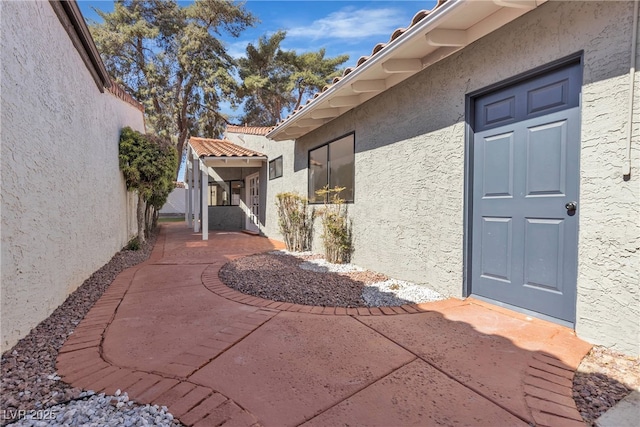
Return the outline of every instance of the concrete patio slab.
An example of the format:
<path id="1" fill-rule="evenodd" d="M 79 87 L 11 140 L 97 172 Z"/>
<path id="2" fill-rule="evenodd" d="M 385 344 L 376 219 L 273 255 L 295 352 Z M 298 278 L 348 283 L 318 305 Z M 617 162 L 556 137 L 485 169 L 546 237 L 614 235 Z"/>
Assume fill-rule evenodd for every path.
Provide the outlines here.
<path id="1" fill-rule="evenodd" d="M 259 414 L 263 423 L 276 426 L 296 425 L 327 409 L 414 359 L 416 357 L 350 317 L 323 317 L 307 314 L 283 312 L 238 344 L 190 377 L 190 381 L 213 388 L 230 397 L 254 414 Z"/>
<path id="2" fill-rule="evenodd" d="M 88 389 L 113 393 L 117 389 L 128 392 L 133 400 L 167 406 L 186 426 L 238 425 L 242 426 L 349 425 L 580 425 L 582 421 L 571 396 L 571 377 L 590 345 L 576 338 L 572 330 L 478 301 L 451 299 L 439 302 L 380 309 L 302 306 L 247 296 L 224 286 L 217 277 L 218 269 L 232 258 L 282 248 L 282 243 L 240 233 L 211 233 L 208 242 L 179 223 L 165 225 L 149 260 L 120 274 L 60 350 L 56 367 L 65 382 Z"/>
<path id="3" fill-rule="evenodd" d="M 302 425 L 306 426 L 333 426 L 344 425 L 344 420 L 357 420 L 357 426 L 424 426 L 435 425 L 458 426 L 486 426 L 490 425 L 511 426 L 527 426 L 527 423 L 515 417 L 489 400 L 475 393 L 423 361 L 418 359 L 404 366 Z"/>
<path id="4" fill-rule="evenodd" d="M 206 265 L 164 265 L 154 264 L 141 267 L 136 273 L 131 283 L 127 292 L 130 294 L 141 292 L 151 292 L 155 294 L 161 294 L 162 291 L 169 291 L 183 288 L 189 286 L 196 286 L 200 291 L 202 286 L 201 277 Z"/>
<path id="5" fill-rule="evenodd" d="M 578 340 L 582 344 L 568 349 L 563 346 L 550 346 L 549 341 L 559 334 L 576 337 L 571 330 L 548 322 L 530 319 L 520 315 L 513 315 L 472 303 L 435 308 L 431 312 L 407 316 L 375 317 L 359 318 L 359 320 L 415 354 L 430 364 L 476 392 L 489 398 L 522 419 L 531 419 L 530 410 L 524 390 L 525 378 L 531 374 L 530 366 L 544 366 L 546 371 L 534 376 L 539 377 L 549 370 L 547 363 L 534 360 L 534 355 L 544 355 L 551 358 L 566 369 L 571 369 L 571 365 L 564 363 L 554 355 L 586 354 L 591 346 Z M 552 372 L 553 379 L 559 376 Z"/>
<path id="6" fill-rule="evenodd" d="M 205 364 L 223 350 L 255 329 L 269 317 L 264 315 L 260 322 L 246 323 L 255 319 L 249 316 L 263 312 L 254 307 L 233 303 L 210 292 L 201 286 L 180 286 L 173 289 L 162 289 L 155 292 L 135 292 L 128 294 L 119 307 L 117 315 L 106 331 L 102 348 L 104 359 L 121 367 L 184 377 L 184 372 L 176 371 L 175 366 L 171 365 L 176 363 L 197 368 Z M 250 325 L 251 329 L 229 328 L 236 324 Z M 132 286 L 136 286 L 135 278 Z"/>

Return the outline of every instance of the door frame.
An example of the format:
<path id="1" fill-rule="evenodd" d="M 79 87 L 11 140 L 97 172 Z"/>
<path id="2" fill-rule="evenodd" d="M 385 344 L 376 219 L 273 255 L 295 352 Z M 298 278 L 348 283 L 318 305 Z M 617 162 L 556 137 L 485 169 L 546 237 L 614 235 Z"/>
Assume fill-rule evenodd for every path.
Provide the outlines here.
<path id="1" fill-rule="evenodd" d="M 259 212 L 257 217 L 258 223 L 256 224 L 251 220 L 252 212 L 251 190 L 251 180 L 256 178 L 260 179 L 260 172 L 255 173 L 245 177 L 245 205 L 247 209 L 245 221 L 245 229 L 249 231 L 260 232 L 260 217 Z M 260 185 L 258 181 L 258 206 L 260 210 Z M 250 224 L 254 224 L 252 228 L 249 227 Z"/>
<path id="2" fill-rule="evenodd" d="M 473 125 L 475 118 L 475 100 L 480 97 L 507 87 L 518 84 L 530 79 L 550 72 L 563 67 L 577 63 L 582 69 L 584 66 L 584 50 L 575 53 L 509 78 L 474 91 L 465 95 L 465 145 L 464 168 L 464 182 L 463 237 L 463 297 L 471 296 L 472 290 L 471 276 L 472 260 L 473 202 L 473 165 L 474 155 L 473 148 L 474 130 Z M 493 304 L 505 307 L 520 312 L 573 327 L 573 323 L 569 323 L 546 315 L 510 305 L 499 301 L 489 300 Z M 474 298 L 483 299 L 475 294 Z M 580 106 L 582 106 L 581 97 L 580 98 Z"/>

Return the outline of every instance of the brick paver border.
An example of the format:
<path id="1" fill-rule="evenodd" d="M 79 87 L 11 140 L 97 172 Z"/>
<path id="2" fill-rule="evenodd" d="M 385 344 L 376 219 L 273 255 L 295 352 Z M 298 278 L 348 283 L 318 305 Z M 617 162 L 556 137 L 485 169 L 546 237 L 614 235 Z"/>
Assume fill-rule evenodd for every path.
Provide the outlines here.
<path id="1" fill-rule="evenodd" d="M 315 314 L 322 315 L 351 316 L 373 316 L 423 313 L 451 306 L 468 304 L 464 301 L 452 298 L 433 302 L 408 304 L 400 306 L 366 307 L 350 307 L 314 306 L 275 301 L 243 293 L 229 287 L 220 280 L 218 274 L 221 266 L 211 265 L 205 269 L 202 275 L 202 283 L 207 289 L 221 297 L 229 300 L 247 305 L 283 311 Z"/>
<path id="2" fill-rule="evenodd" d="M 537 426 L 556 426 L 579 427 L 585 425 L 581 415 L 578 411 L 572 396 L 572 392 L 574 371 L 570 369 L 561 361 L 553 356 L 535 353 L 525 373 L 524 380 L 525 401 L 531 412 Z"/>
<path id="3" fill-rule="evenodd" d="M 165 367 L 170 373 L 146 372 L 115 366 L 103 356 L 102 347 L 105 331 L 111 323 L 138 270 L 144 266 L 158 263 L 164 256 L 167 229 L 163 228 L 149 260 L 120 273 L 66 341 L 59 352 L 56 363 L 57 372 L 64 381 L 76 387 L 112 395 L 119 389 L 127 392 L 130 398 L 138 403 L 165 406 L 179 421 L 188 426 L 204 426 L 228 424 L 253 427 L 260 426 L 258 419 L 231 399 L 212 389 L 192 383 L 187 378 L 199 368 L 241 340 L 282 311 L 334 316 L 381 316 L 422 313 L 458 306 L 474 304 L 488 305 L 480 301 L 451 299 L 421 304 L 411 304 L 393 307 L 361 307 L 355 308 L 310 306 L 269 300 L 244 294 L 228 287 L 217 277 L 222 264 L 217 262 L 207 266 L 201 277 L 202 283 L 207 289 L 221 297 L 238 303 L 255 307 L 242 321 L 233 324 L 179 355 L 178 360 Z M 584 425 L 572 397 L 572 380 L 574 372 L 558 359 L 549 355 L 535 354 L 524 376 L 525 399 L 537 426 L 575 426 Z M 497 312 L 506 310 L 492 306 Z"/>
<path id="4" fill-rule="evenodd" d="M 212 338 L 178 356 L 181 363 L 170 363 L 168 368 L 174 376 L 153 372 L 147 372 L 115 366 L 102 354 L 102 344 L 105 332 L 115 317 L 118 307 L 125 296 L 137 271 L 141 268 L 157 262 L 163 258 L 167 231 L 163 229 L 148 260 L 120 273 L 90 310 L 60 349 L 56 362 L 57 373 L 63 381 L 75 387 L 112 395 L 118 390 L 126 392 L 131 400 L 141 404 L 154 404 L 167 407 L 169 412 L 185 426 L 205 426 L 229 424 L 240 426 L 255 427 L 261 426 L 258 419 L 231 399 L 212 389 L 189 382 L 187 377 L 267 321 L 279 312 L 273 310 L 257 308 L 248 314 L 243 320 L 219 332 Z"/>

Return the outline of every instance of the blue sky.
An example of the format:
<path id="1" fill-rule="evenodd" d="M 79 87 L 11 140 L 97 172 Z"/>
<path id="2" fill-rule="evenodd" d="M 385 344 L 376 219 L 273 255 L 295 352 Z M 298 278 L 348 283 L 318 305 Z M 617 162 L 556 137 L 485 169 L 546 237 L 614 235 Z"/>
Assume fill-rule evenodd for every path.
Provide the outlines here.
<path id="1" fill-rule="evenodd" d="M 283 29 L 287 31 L 287 37 L 283 43 L 282 48 L 295 50 L 300 53 L 306 51 L 315 51 L 324 47 L 329 57 L 347 53 L 350 57 L 345 66 L 354 66 L 360 56 L 369 55 L 374 46 L 380 42 L 387 42 L 391 33 L 398 27 L 407 27 L 417 10 L 434 8 L 435 0 L 409 1 L 312 1 L 294 0 L 284 1 L 262 0 L 248 0 L 244 6 L 260 20 L 256 26 L 245 31 L 239 38 L 223 37 L 230 54 L 235 57 L 242 56 L 248 43 L 256 43 L 259 37 Z M 113 1 L 95 1 L 80 0 L 78 2 L 85 18 L 96 20 L 100 18 L 91 10 L 92 6 L 104 11 L 113 11 Z"/>
<path id="2" fill-rule="evenodd" d="M 397 28 L 409 26 L 412 18 L 421 9 L 433 9 L 437 0 L 387 1 L 377 1 L 351 0 L 347 1 L 305 0 L 276 1 L 272 0 L 248 0 L 245 5 L 246 9 L 256 16 L 260 22 L 243 32 L 239 38 L 222 37 L 231 56 L 236 57 L 243 56 L 248 43 L 256 43 L 262 35 L 271 34 L 278 30 L 287 30 L 287 36 L 282 45 L 285 50 L 295 50 L 299 53 L 325 48 L 327 56 L 332 57 L 346 53 L 350 57 L 344 66 L 354 66 L 360 56 L 370 55 L 373 48 L 377 43 L 388 41 L 391 34 Z M 93 11 L 93 7 L 109 13 L 113 10 L 113 0 L 78 0 L 80 8 L 86 20 L 100 20 L 99 16 Z M 227 103 L 223 103 L 221 110 L 233 120 L 242 113 L 241 108 L 237 111 L 231 110 Z M 179 180 L 183 177 L 184 164 L 179 174 Z"/>

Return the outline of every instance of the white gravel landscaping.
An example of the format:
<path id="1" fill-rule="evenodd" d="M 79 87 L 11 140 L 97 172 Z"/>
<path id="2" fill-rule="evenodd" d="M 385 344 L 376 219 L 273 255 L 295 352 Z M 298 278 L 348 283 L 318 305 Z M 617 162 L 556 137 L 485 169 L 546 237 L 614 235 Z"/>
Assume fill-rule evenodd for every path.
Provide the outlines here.
<path id="1" fill-rule="evenodd" d="M 310 260 L 302 262 L 299 266 L 301 269 L 323 273 L 348 273 L 353 272 L 366 271 L 364 269 L 355 265 L 351 264 L 335 264 L 328 262 L 324 259 L 310 259 Z"/>
<path id="2" fill-rule="evenodd" d="M 435 301 L 445 299 L 442 295 L 426 286 L 400 280 L 390 279 L 385 281 L 367 284 L 363 290 L 362 296 L 367 305 L 371 307 L 390 306 L 397 306 L 409 303 L 422 303 Z"/>
<path id="3" fill-rule="evenodd" d="M 81 392 L 80 399 L 64 404 L 57 405 L 41 410 L 27 411 L 25 416 L 11 425 L 25 427 L 64 426 L 94 426 L 99 427 L 103 426 L 122 427 L 147 426 L 172 427 L 179 426 L 165 406 L 151 405 L 136 405 L 129 399 L 127 394 L 117 390 L 115 395 L 96 394 L 91 391 Z"/>
<path id="4" fill-rule="evenodd" d="M 391 306 L 397 306 L 410 303 L 423 303 L 445 299 L 444 296 L 426 286 L 395 279 L 390 279 L 386 280 L 369 283 L 365 282 L 365 286 L 362 291 L 362 297 L 368 307 Z M 342 273 L 363 272 L 367 270 L 354 264 L 336 264 L 328 262 L 320 255 L 309 252 L 292 252 L 284 250 L 270 252 L 270 254 L 281 255 L 289 255 L 305 260 L 297 266 L 301 269 L 321 273 Z"/>

